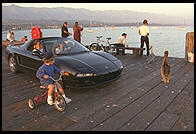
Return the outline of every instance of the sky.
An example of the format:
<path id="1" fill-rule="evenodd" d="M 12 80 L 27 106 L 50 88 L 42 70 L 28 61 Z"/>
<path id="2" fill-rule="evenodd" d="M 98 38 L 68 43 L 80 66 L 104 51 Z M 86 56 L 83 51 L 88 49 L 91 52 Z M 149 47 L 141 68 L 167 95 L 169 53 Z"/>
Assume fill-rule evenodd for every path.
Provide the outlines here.
<path id="1" fill-rule="evenodd" d="M 60 7 L 79 8 L 83 8 L 94 11 L 95 10 L 102 10 L 100 11 L 107 10 L 129 10 L 139 12 L 146 12 L 151 13 L 162 14 L 172 16 L 178 16 L 186 18 L 193 18 L 194 16 L 194 3 L 2 3 L 2 6 L 8 6 L 13 4 L 18 6 L 25 7 L 45 7 L 49 8 Z"/>

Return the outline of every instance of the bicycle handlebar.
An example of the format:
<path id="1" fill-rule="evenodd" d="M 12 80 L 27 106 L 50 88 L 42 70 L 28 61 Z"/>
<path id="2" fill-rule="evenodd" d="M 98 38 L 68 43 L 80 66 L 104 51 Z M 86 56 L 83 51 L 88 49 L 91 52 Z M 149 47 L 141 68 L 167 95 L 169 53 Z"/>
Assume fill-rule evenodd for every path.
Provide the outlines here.
<path id="1" fill-rule="evenodd" d="M 103 37 L 101 36 L 97 36 L 98 39 L 99 37 L 99 39 Z"/>
<path id="2" fill-rule="evenodd" d="M 57 81 L 62 80 L 62 77 L 63 73 L 60 73 L 60 74 L 59 78 L 55 80 L 53 77 L 49 76 L 49 78 L 56 82 L 59 82 Z"/>

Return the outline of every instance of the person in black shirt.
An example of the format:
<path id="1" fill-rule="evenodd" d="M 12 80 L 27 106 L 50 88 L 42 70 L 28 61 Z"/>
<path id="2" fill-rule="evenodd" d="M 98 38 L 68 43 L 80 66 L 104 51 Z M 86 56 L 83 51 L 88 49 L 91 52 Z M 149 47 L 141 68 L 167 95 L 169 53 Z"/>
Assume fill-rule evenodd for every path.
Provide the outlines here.
<path id="1" fill-rule="evenodd" d="M 62 37 L 68 37 L 69 35 L 73 35 L 72 34 L 68 32 L 67 23 L 68 22 L 64 22 L 63 26 L 62 27 Z"/>

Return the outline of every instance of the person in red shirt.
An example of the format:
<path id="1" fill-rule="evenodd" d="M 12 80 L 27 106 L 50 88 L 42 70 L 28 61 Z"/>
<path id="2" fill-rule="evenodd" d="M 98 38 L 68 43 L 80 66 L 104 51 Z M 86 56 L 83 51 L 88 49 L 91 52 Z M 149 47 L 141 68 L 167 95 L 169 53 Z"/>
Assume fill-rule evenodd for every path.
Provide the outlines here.
<path id="1" fill-rule="evenodd" d="M 27 36 L 25 36 L 21 38 L 21 41 L 24 42 L 28 41 Z"/>
<path id="2" fill-rule="evenodd" d="M 75 22 L 75 24 L 73 28 L 74 36 L 74 40 L 79 41 L 77 42 L 81 43 L 81 38 L 80 38 L 82 30 L 84 29 L 82 28 L 79 26 L 78 27 L 78 22 Z"/>

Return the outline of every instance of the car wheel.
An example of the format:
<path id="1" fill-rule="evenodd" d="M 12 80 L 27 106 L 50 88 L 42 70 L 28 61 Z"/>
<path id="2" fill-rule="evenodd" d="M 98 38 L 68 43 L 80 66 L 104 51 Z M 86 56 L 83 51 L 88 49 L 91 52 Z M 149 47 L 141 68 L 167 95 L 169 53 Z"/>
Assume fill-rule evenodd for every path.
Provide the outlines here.
<path id="1" fill-rule="evenodd" d="M 11 72 L 16 73 L 18 72 L 18 69 L 16 61 L 12 55 L 11 55 L 9 59 L 9 67 L 11 71 Z"/>

